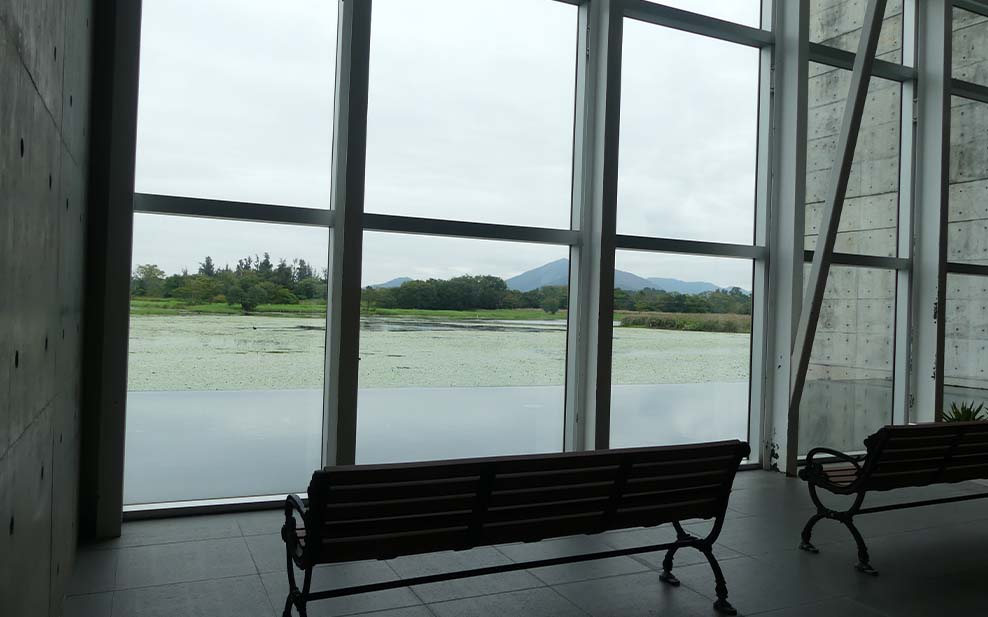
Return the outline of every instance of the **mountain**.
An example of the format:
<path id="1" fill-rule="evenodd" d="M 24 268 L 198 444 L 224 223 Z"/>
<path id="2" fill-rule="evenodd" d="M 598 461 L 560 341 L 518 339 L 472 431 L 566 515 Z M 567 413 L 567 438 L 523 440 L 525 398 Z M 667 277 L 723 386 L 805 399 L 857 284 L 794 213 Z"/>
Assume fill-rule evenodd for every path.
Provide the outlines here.
<path id="1" fill-rule="evenodd" d="M 398 277 L 383 283 L 371 285 L 372 288 L 393 288 L 400 287 L 403 283 L 408 282 L 414 280 L 409 277 Z"/>
<path id="2" fill-rule="evenodd" d="M 525 292 L 545 286 L 555 286 L 568 284 L 569 267 L 568 259 L 563 258 L 538 267 L 513 277 L 506 279 L 506 284 L 509 289 Z"/>
<path id="3" fill-rule="evenodd" d="M 702 282 L 684 281 L 675 279 L 656 277 L 649 277 L 648 280 L 655 289 L 661 289 L 670 292 L 676 292 L 684 294 L 697 294 L 709 291 L 715 291 L 721 287 L 708 282 Z"/>
<path id="4" fill-rule="evenodd" d="M 677 279 L 653 277 L 645 278 L 626 271 L 615 270 L 615 288 L 623 289 L 629 291 L 637 291 L 647 288 L 659 289 L 667 291 L 688 294 L 695 294 L 720 289 L 717 285 L 707 282 L 700 282 L 682 281 Z M 559 286 L 568 284 L 569 268 L 568 259 L 564 258 L 546 264 L 507 279 L 506 283 L 509 289 L 525 292 L 545 286 Z"/>

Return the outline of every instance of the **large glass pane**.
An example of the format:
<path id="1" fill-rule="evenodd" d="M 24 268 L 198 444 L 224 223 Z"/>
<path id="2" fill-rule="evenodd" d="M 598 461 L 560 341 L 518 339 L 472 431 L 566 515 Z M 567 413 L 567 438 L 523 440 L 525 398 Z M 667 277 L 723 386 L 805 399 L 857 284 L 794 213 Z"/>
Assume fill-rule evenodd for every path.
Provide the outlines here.
<path id="1" fill-rule="evenodd" d="M 752 283 L 752 262 L 748 260 L 618 251 L 616 257 L 611 409 L 611 447 L 621 447 L 685 443 L 732 438 L 748 439 L 751 337 Z"/>
<path id="2" fill-rule="evenodd" d="M 309 475 L 320 464 L 326 299 L 325 261 L 328 254 L 328 231 L 323 229 L 139 214 L 135 215 L 129 353 L 124 500 L 127 504 L 303 492 Z"/>
<path id="3" fill-rule="evenodd" d="M 948 261 L 976 264 L 988 264 L 988 105 L 954 96 L 952 100 L 951 121 L 948 233 Z"/>
<path id="4" fill-rule="evenodd" d="M 952 77 L 982 85 L 988 85 L 988 17 L 960 9 L 953 8 Z"/>
<path id="5" fill-rule="evenodd" d="M 657 3 L 742 24 L 753 27 L 759 27 L 761 10 L 761 0 L 649 0 Z"/>
<path id="6" fill-rule="evenodd" d="M 377 0 L 373 6 L 368 119 L 365 210 L 369 212 L 509 224 L 568 228 L 570 209 L 577 23 L 577 6 L 546 0 L 502 0 L 498 2 L 465 2 L 461 0 Z"/>
<path id="7" fill-rule="evenodd" d="M 617 233 L 749 244 L 753 243 L 757 130 L 759 52 L 755 49 L 628 19 L 624 23 Z"/>
<path id="8" fill-rule="evenodd" d="M 388 462 L 558 451 L 562 450 L 568 279 L 568 247 L 365 232 L 356 462 L 361 463 Z"/>
<path id="9" fill-rule="evenodd" d="M 322 208 L 329 208 L 337 9 L 336 2 L 313 0 L 274 2 L 267 0 L 153 0 L 143 4 L 137 153 L 135 189 L 141 192 Z"/>
<path id="10" fill-rule="evenodd" d="M 873 78 L 870 84 L 835 246 L 837 252 L 884 256 L 897 256 L 897 230 L 899 201 L 901 85 L 896 82 Z M 831 185 L 833 169 L 850 83 L 851 72 L 815 63 L 810 63 L 805 239 L 807 249 L 814 249 L 825 203 Z"/>
<path id="11" fill-rule="evenodd" d="M 860 0 L 810 0 L 810 41 L 852 52 L 857 52 L 867 3 Z M 902 63 L 903 4 L 902 0 L 889 0 L 886 6 L 885 14 L 876 55 L 880 59 L 897 63 Z"/>
<path id="12" fill-rule="evenodd" d="M 863 440 L 877 429 L 892 422 L 892 392 L 894 353 L 893 339 L 895 312 L 896 272 L 892 270 L 835 266 L 830 270 L 800 407 L 799 447 L 802 454 L 815 447 L 828 447 L 844 451 L 864 450 Z"/>
<path id="13" fill-rule="evenodd" d="M 944 409 L 949 409 L 951 404 L 984 404 L 988 408 L 988 279 L 978 276 L 948 275 L 945 330 L 944 385 Z"/>

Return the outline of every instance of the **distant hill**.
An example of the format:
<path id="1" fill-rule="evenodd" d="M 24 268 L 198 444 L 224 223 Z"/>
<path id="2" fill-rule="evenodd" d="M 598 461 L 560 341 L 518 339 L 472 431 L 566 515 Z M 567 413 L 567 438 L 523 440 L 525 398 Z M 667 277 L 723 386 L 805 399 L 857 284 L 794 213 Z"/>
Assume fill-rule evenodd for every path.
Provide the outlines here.
<path id="1" fill-rule="evenodd" d="M 649 277 L 648 280 L 655 289 L 660 289 L 671 292 L 676 292 L 686 294 L 697 294 L 709 291 L 714 291 L 721 288 L 717 285 L 707 282 L 681 281 L 683 280 L 657 277 Z"/>
<path id="2" fill-rule="evenodd" d="M 369 287 L 376 288 L 393 288 L 400 287 L 403 283 L 408 282 L 414 280 L 409 277 L 398 277 L 383 283 L 372 285 Z"/>
<path id="3" fill-rule="evenodd" d="M 650 288 L 686 294 L 696 294 L 721 289 L 717 285 L 707 282 L 684 281 L 676 279 L 655 277 L 645 278 L 626 271 L 615 270 L 615 288 L 623 289 L 629 291 L 638 291 L 646 288 Z M 568 284 L 569 269 L 568 260 L 564 258 L 546 264 L 507 279 L 506 283 L 509 289 L 525 292 L 545 286 L 556 286 Z"/>

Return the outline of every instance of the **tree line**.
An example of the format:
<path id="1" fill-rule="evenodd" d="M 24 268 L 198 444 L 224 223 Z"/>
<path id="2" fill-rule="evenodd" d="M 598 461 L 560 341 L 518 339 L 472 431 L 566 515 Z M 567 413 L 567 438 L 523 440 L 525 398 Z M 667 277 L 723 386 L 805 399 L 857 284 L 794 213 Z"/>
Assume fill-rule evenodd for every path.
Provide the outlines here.
<path id="1" fill-rule="evenodd" d="M 261 256 L 249 256 L 239 260 L 235 267 L 217 268 L 210 256 L 205 257 L 194 274 L 185 269 L 179 274 L 167 275 L 155 264 L 139 264 L 131 276 L 132 297 L 173 298 L 192 304 L 223 303 L 240 307 L 245 312 L 252 312 L 261 304 L 297 304 L 303 301 L 326 302 L 328 288 L 326 271 L 318 272 L 303 259 L 272 261 L 267 252 Z M 362 307 L 368 312 L 374 309 L 472 310 L 537 308 L 551 314 L 568 307 L 568 288 L 564 286 L 546 286 L 526 292 L 509 289 L 503 279 L 488 274 L 440 279 L 412 280 L 395 287 L 365 287 L 361 294 Z M 735 287 L 696 294 L 685 294 L 654 289 L 635 291 L 614 289 L 614 310 L 643 312 L 751 314 L 751 295 L 744 290 Z"/>
<path id="2" fill-rule="evenodd" d="M 228 265 L 218 269 L 210 256 L 200 263 L 197 273 L 191 273 L 187 270 L 168 276 L 155 264 L 138 265 L 131 278 L 131 292 L 133 297 L 174 298 L 193 304 L 222 303 L 241 307 L 244 312 L 254 311 L 260 304 L 296 304 L 304 300 L 326 300 L 328 285 L 325 271 L 319 273 L 303 259 L 296 259 L 289 263 L 284 258 L 274 264 L 267 252 L 262 256 L 249 256 L 239 260 L 233 269 Z"/>

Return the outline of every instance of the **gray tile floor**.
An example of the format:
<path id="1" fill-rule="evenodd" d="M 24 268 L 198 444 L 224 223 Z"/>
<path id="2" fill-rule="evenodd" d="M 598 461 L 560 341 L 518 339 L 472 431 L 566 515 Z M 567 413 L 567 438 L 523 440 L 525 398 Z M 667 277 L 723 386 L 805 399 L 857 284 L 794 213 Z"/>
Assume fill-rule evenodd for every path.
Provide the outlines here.
<path id="1" fill-rule="evenodd" d="M 813 509 L 803 483 L 768 471 L 740 472 L 731 501 L 731 512 L 715 551 L 725 572 L 732 602 L 744 615 L 816 617 L 825 615 L 856 616 L 984 615 L 988 598 L 988 499 L 870 515 L 859 519 L 880 576 L 873 578 L 856 573 L 854 544 L 847 532 L 832 521 L 821 521 L 813 538 L 822 553 L 813 556 L 797 550 L 799 531 Z M 128 522 L 120 539 L 81 549 L 65 605 L 66 617 L 164 617 L 192 615 L 262 617 L 279 616 L 287 588 L 279 511 Z M 351 615 L 382 617 L 615 617 L 712 615 L 713 576 L 700 554 L 681 550 L 675 564 L 682 586 L 670 589 L 658 580 L 662 554 L 649 554 L 453 581 L 311 603 L 312 617 Z M 363 562 L 318 568 L 313 585 L 316 589 L 378 581 L 569 553 L 666 541 L 672 530 L 660 527 L 541 542 L 401 558 L 385 562 Z M 985 484 L 971 483 L 873 495 L 865 505 L 987 491 Z M 688 527 L 696 533 L 706 532 L 710 524 L 701 522 Z"/>

